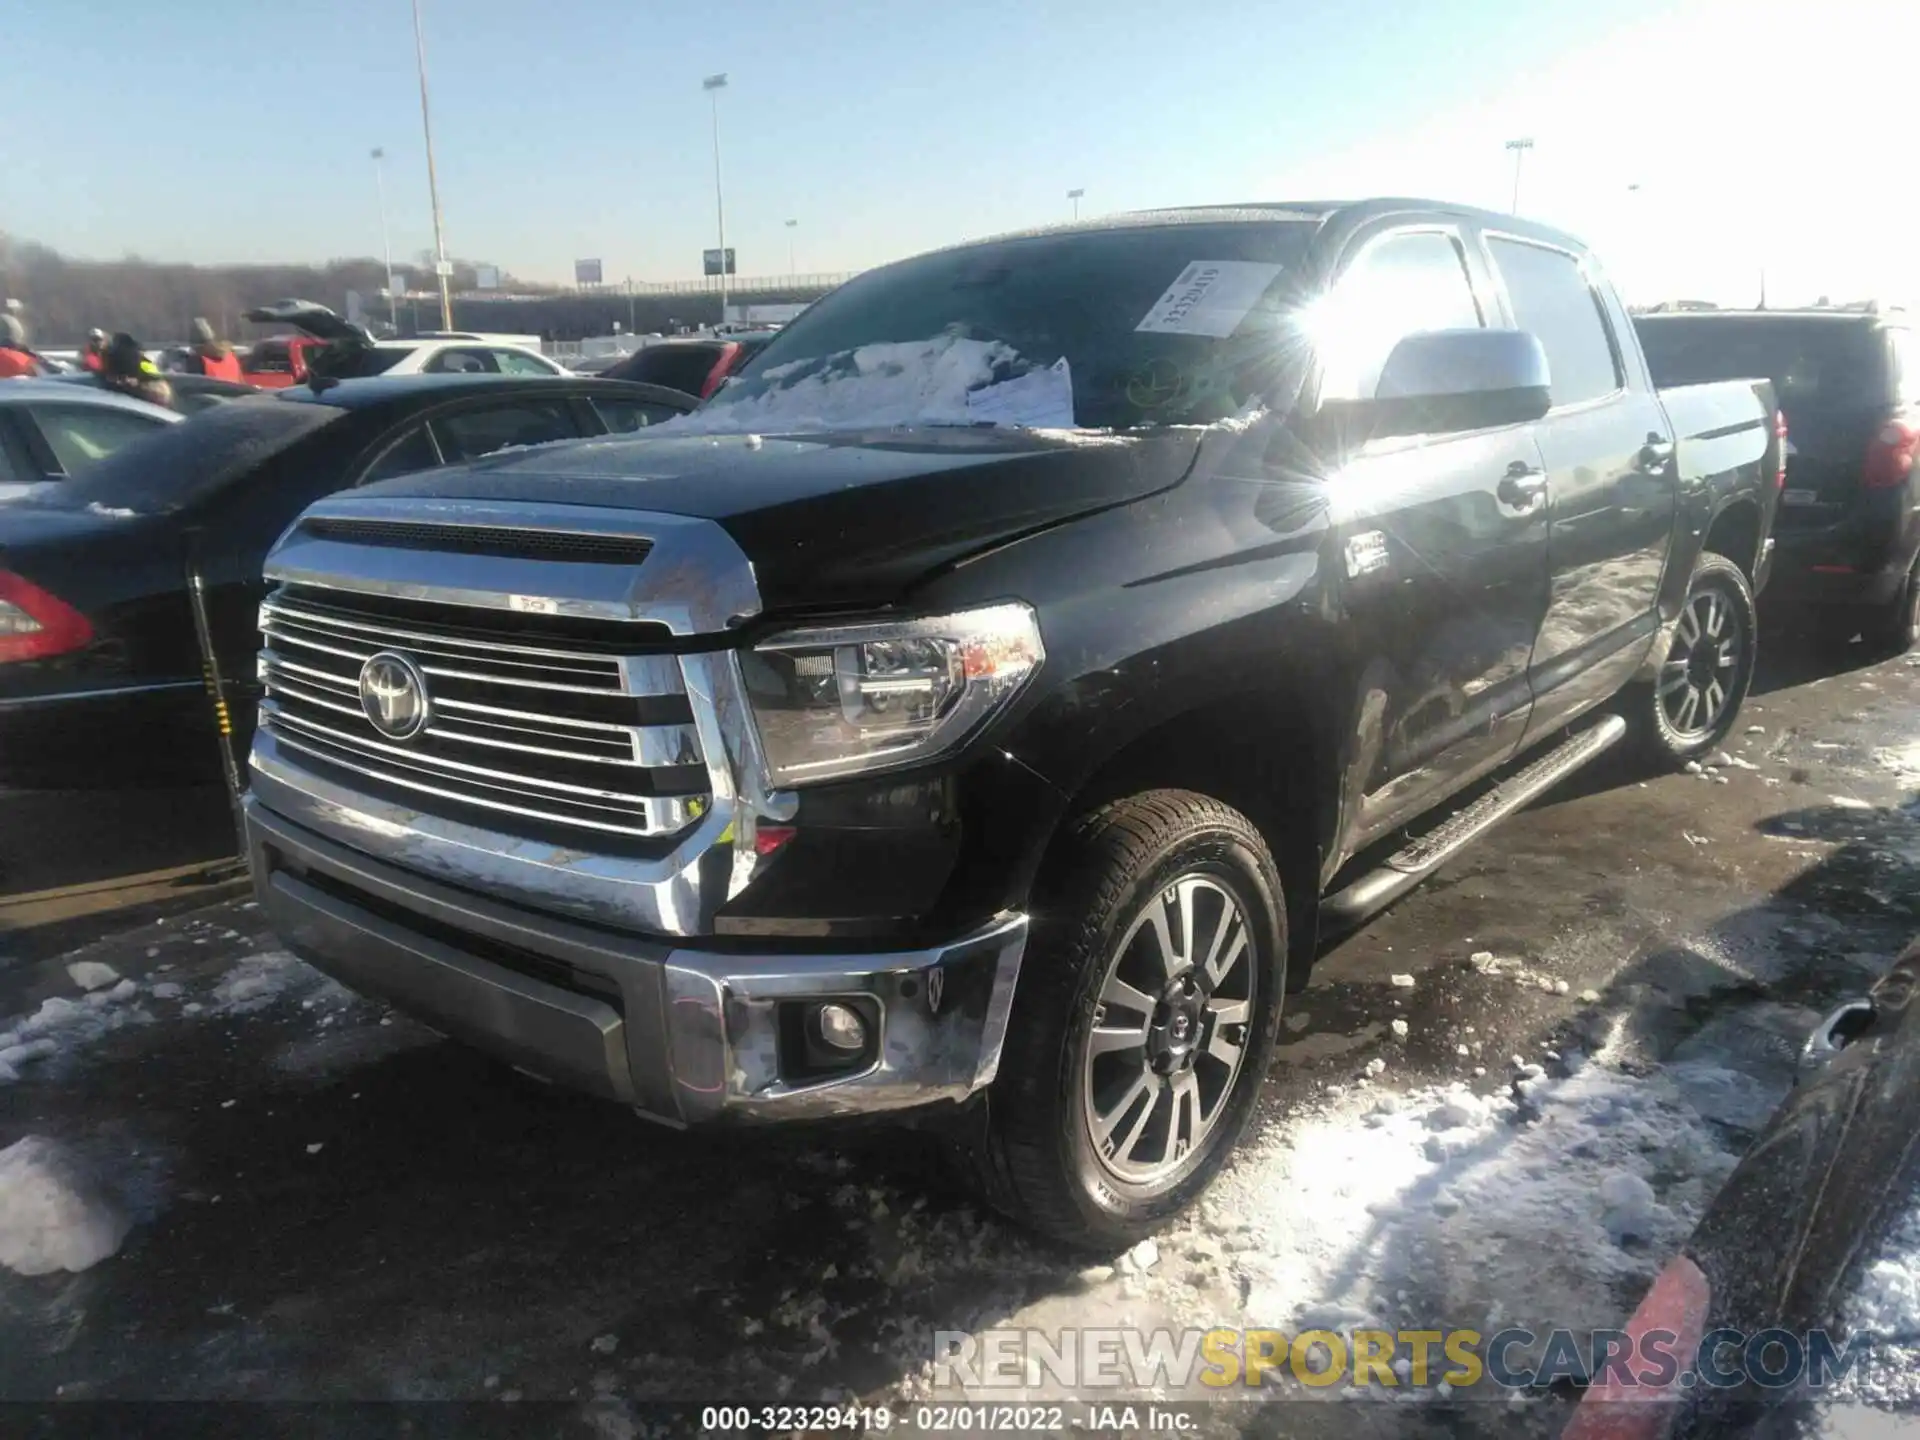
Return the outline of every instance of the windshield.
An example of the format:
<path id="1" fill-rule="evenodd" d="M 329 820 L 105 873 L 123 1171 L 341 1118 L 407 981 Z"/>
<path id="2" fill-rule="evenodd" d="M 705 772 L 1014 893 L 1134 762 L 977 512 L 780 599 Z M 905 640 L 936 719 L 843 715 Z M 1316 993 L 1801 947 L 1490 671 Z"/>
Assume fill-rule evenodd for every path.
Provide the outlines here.
<path id="1" fill-rule="evenodd" d="M 324 404 L 288 401 L 274 395 L 253 397 L 213 408 L 180 423 L 158 427 L 154 434 L 127 445 L 62 484 L 37 488 L 30 496 L 12 503 L 50 509 L 88 509 L 148 514 L 177 511 L 201 496 L 214 492 L 312 432 L 346 415 L 346 410 Z"/>
<path id="2" fill-rule="evenodd" d="M 1275 320 L 1289 302 L 1292 274 L 1313 232 L 1310 222 L 1179 224 L 1045 234 L 938 252 L 861 276 L 819 301 L 781 332 L 696 415 L 674 425 L 689 429 L 817 428 L 924 423 L 1117 428 L 1223 420 L 1270 393 L 1289 357 Z"/>
<path id="3" fill-rule="evenodd" d="M 1783 403 L 1825 400 L 1828 405 L 1884 403 L 1891 397 L 1887 347 L 1876 324 L 1823 317 L 1793 318 L 1687 316 L 1642 318 L 1636 325 L 1656 386 L 1675 386 L 1745 378 L 1771 379 Z"/>

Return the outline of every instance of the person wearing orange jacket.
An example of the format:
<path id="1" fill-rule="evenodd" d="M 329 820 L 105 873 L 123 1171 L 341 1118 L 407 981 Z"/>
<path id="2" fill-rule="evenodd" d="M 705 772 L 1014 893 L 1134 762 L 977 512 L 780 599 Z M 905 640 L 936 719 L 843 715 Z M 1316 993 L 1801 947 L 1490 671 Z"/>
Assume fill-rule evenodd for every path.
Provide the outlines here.
<path id="1" fill-rule="evenodd" d="M 218 340 L 209 321 L 203 317 L 195 317 L 192 323 L 193 344 L 181 367 L 183 373 L 198 374 L 239 384 L 242 376 L 239 360 L 230 346 Z"/>
<path id="2" fill-rule="evenodd" d="M 108 340 L 106 332 L 97 327 L 90 330 L 79 357 L 80 363 L 85 371 L 98 376 L 103 367 L 103 356 Z"/>
<path id="3" fill-rule="evenodd" d="M 16 315 L 0 313 L 0 379 L 38 376 L 44 372 L 36 354 L 28 348 L 25 327 Z"/>

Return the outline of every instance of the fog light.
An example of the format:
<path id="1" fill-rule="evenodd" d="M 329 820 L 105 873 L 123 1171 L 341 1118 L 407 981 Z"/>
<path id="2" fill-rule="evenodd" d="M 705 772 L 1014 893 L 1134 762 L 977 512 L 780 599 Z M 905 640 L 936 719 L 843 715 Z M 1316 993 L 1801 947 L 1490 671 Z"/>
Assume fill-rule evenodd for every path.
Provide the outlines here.
<path id="1" fill-rule="evenodd" d="M 855 1053 L 863 1049 L 866 1043 L 865 1024 L 854 1008 L 838 1003 L 827 1003 L 819 1006 L 816 1012 L 816 1022 L 821 1040 L 830 1047 L 841 1052 Z"/>

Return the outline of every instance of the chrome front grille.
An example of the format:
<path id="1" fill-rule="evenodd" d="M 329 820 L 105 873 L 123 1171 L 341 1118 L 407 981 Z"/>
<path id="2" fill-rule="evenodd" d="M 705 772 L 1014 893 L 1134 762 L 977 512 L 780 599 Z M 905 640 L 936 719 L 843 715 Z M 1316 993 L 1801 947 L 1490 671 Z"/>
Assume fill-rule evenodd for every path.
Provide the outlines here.
<path id="1" fill-rule="evenodd" d="M 351 592 L 290 585 L 274 593 L 261 608 L 262 722 L 282 746 L 309 760 L 352 772 L 429 812 L 500 811 L 560 832 L 641 839 L 678 834 L 711 804 L 709 774 L 680 666 L 672 654 L 628 654 L 624 647 L 569 638 L 544 616 L 455 611 L 448 607 L 407 607 Z M 417 669 L 431 699 L 427 722 L 418 734 L 400 741 L 381 732 L 361 703 L 361 667 L 381 652 L 401 655 Z"/>

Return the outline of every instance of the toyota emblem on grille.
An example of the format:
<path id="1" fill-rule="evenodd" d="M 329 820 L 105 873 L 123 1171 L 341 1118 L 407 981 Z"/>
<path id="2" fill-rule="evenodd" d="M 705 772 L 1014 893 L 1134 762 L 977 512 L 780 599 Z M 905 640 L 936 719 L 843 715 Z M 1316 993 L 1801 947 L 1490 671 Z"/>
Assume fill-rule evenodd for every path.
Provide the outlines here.
<path id="1" fill-rule="evenodd" d="M 359 674 L 358 689 L 362 710 L 374 728 L 387 738 L 404 741 L 416 736 L 428 725 L 430 702 L 425 680 L 418 666 L 408 656 L 388 651 L 375 654 L 365 661 Z"/>

